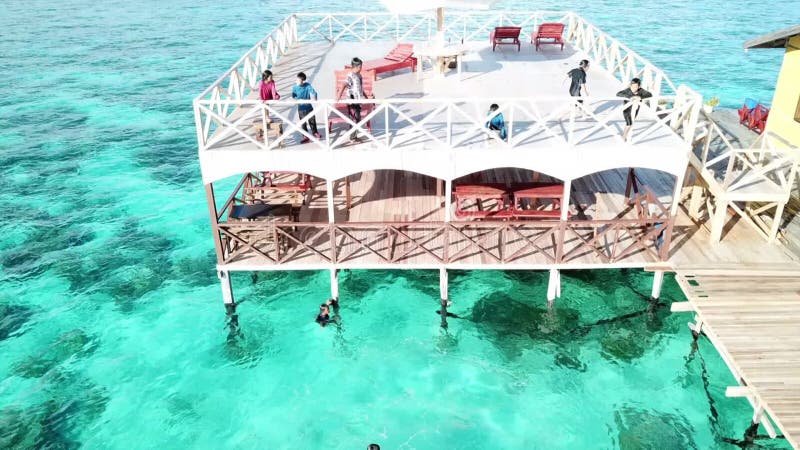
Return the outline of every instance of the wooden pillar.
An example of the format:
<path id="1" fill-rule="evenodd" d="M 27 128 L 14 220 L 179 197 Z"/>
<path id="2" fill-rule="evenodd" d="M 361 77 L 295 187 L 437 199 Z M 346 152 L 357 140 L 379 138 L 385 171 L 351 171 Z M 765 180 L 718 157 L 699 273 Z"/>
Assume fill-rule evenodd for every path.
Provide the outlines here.
<path id="1" fill-rule="evenodd" d="M 700 209 L 703 204 L 704 196 L 704 189 L 702 185 L 698 184 L 693 184 L 691 188 L 690 199 L 688 209 L 688 213 L 690 217 L 696 220 L 699 219 L 699 215 Z M 694 181 L 699 182 L 699 179 Z"/>
<path id="2" fill-rule="evenodd" d="M 552 304 L 556 298 L 560 298 L 561 293 L 560 278 L 560 273 L 559 269 L 550 269 L 549 274 L 549 278 L 547 296 L 548 304 L 552 306 Z"/>
<path id="3" fill-rule="evenodd" d="M 654 299 L 659 299 L 662 288 L 664 276 L 664 271 L 659 270 L 654 272 L 653 287 L 652 285 L 651 298 Z"/>
<path id="4" fill-rule="evenodd" d="M 720 241 L 722 232 L 725 224 L 725 220 L 727 216 L 727 207 L 728 205 L 726 200 L 719 195 L 715 200 L 714 212 L 710 224 L 711 229 L 710 232 L 710 241 L 713 243 L 717 243 Z"/>
<path id="5" fill-rule="evenodd" d="M 334 201 L 333 181 L 328 179 L 326 182 L 327 210 L 328 208 L 328 222 L 332 224 L 334 221 L 335 214 Z"/>
<path id="6" fill-rule="evenodd" d="M 346 206 L 348 213 L 352 207 L 351 187 L 349 177 L 348 175 L 346 178 L 345 176 L 345 186 L 346 202 Z"/>
<path id="7" fill-rule="evenodd" d="M 220 270 L 217 273 L 220 280 L 221 284 L 223 299 L 225 305 L 235 305 L 235 301 L 233 296 L 232 287 L 230 279 L 230 274 L 228 271 Z"/>
<path id="8" fill-rule="evenodd" d="M 443 267 L 439 269 L 440 275 L 440 309 L 441 325 L 443 328 L 447 328 L 447 307 L 449 303 L 448 296 L 448 274 L 446 269 Z"/>
<path id="9" fill-rule="evenodd" d="M 445 222 L 450 222 L 452 213 L 452 180 L 445 180 L 445 196 L 444 200 L 445 208 Z"/>
<path id="10" fill-rule="evenodd" d="M 695 340 L 699 337 L 702 332 L 703 322 L 698 316 L 695 316 L 695 323 L 688 323 L 688 327 L 689 327 Z"/>
<path id="11" fill-rule="evenodd" d="M 336 299 L 338 302 L 339 296 L 338 275 L 339 269 L 331 268 L 330 270 L 331 298 Z"/>
<path id="12" fill-rule="evenodd" d="M 222 247 L 221 237 L 219 232 L 217 211 L 213 187 L 213 183 L 207 183 L 205 187 L 208 209 L 209 211 L 212 229 L 214 246 L 218 264 L 224 264 L 224 255 Z"/>
<path id="13" fill-rule="evenodd" d="M 786 203 L 782 202 L 776 205 L 776 209 L 772 224 L 768 238 L 769 243 L 774 243 L 782 220 L 782 216 L 784 208 Z"/>

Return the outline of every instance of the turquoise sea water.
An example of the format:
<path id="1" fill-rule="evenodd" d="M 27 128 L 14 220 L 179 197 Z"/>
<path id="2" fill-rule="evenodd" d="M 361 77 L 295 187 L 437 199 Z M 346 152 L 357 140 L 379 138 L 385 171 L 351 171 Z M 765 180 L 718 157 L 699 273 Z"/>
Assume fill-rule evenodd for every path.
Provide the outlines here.
<path id="1" fill-rule="evenodd" d="M 552 312 L 545 305 L 546 276 L 540 273 L 458 272 L 451 275 L 452 312 L 459 315 L 445 332 L 439 326 L 436 272 L 346 272 L 341 279 L 342 327 L 321 329 L 312 322 L 316 306 L 328 293 L 328 273 L 300 272 L 234 276 L 241 332 L 231 334 L 222 307 L 196 154 L 191 100 L 299 3 L 207 1 L 6 2 L 0 21 L 0 208 L 4 218 L 0 231 L 0 448 L 213 448 L 360 449 L 373 440 L 388 449 L 611 448 L 737 448 L 752 414 L 745 400 L 724 398 L 724 388 L 734 381 L 712 347 L 702 338 L 696 350 L 685 324 L 689 316 L 669 314 L 666 304 L 681 297 L 675 282 L 667 281 L 661 307 L 646 302 L 651 276 L 637 271 L 568 272 L 564 277 L 563 297 Z M 769 100 L 780 61 L 780 51 L 741 52 L 742 40 L 793 23 L 800 1 L 771 2 L 770 7 L 742 1 L 661 2 L 646 6 L 608 0 L 593 2 L 500 3 L 501 8 L 574 9 L 666 70 L 675 81 L 686 83 L 734 107 L 746 94 Z M 357 2 L 336 1 L 302 6 L 315 11 L 360 9 Z M 767 448 L 786 448 L 786 441 L 757 441 Z"/>

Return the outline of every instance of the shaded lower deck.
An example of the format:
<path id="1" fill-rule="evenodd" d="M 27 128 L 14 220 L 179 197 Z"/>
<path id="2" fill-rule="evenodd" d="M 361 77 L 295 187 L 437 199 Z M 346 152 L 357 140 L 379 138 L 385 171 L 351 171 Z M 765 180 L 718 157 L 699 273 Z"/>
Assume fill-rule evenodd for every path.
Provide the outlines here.
<path id="1" fill-rule="evenodd" d="M 731 225 L 721 243 L 711 245 L 705 222 L 695 222 L 680 209 L 669 239 L 662 235 L 665 216 L 658 217 L 659 205 L 670 208 L 675 178 L 661 172 L 642 170 L 635 171 L 640 205 L 647 193 L 653 193 L 644 218 L 641 209 L 625 195 L 628 178 L 628 170 L 610 170 L 573 180 L 568 205 L 570 219 L 563 223 L 557 220 L 479 220 L 461 219 L 452 214 L 449 222 L 445 220 L 444 192 L 436 179 L 413 173 L 397 171 L 366 171 L 333 182 L 334 222 L 329 224 L 326 184 L 324 180 L 312 179 L 312 187 L 302 198 L 295 194 L 266 194 L 265 202 L 287 202 L 299 205 L 296 222 L 274 222 L 272 226 L 262 222 L 221 222 L 220 228 L 229 234 L 227 241 L 232 256 L 220 267 L 229 270 L 276 270 L 346 268 L 516 268 L 521 269 L 631 267 L 644 267 L 662 261 L 661 247 L 667 241 L 669 263 L 759 262 L 794 262 L 796 257 L 781 246 L 764 244 L 760 236 L 748 227 Z M 455 181 L 453 185 L 477 183 L 509 184 L 529 182 L 535 178 L 540 182 L 559 182 L 549 177 L 518 169 L 495 169 L 474 174 Z M 545 200 L 529 207 L 547 210 L 556 207 L 552 201 Z M 477 209 L 476 203 L 467 208 Z"/>

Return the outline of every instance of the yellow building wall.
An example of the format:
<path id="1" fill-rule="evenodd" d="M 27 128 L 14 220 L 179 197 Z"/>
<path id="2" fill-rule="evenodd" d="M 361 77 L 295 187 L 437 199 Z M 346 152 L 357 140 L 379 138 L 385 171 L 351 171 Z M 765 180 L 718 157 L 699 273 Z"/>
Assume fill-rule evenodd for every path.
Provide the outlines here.
<path id="1" fill-rule="evenodd" d="M 794 117 L 800 100 L 800 36 L 795 36 L 789 41 L 779 75 L 766 128 L 769 131 L 778 135 L 796 147 L 800 147 L 800 122 L 795 121 Z"/>

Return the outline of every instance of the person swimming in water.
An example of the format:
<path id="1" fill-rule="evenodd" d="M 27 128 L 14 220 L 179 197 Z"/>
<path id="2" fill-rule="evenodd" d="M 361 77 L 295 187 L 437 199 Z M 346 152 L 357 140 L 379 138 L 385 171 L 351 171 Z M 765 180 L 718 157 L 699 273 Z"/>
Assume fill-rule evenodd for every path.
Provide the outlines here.
<path id="1" fill-rule="evenodd" d="M 315 321 L 323 327 L 332 322 L 336 321 L 337 316 L 339 307 L 338 299 L 334 298 L 330 298 L 324 303 L 320 304 L 320 311 L 317 316 Z M 330 307 L 332 306 L 334 310 L 334 317 L 335 318 L 331 319 L 330 314 Z"/>

